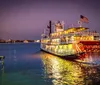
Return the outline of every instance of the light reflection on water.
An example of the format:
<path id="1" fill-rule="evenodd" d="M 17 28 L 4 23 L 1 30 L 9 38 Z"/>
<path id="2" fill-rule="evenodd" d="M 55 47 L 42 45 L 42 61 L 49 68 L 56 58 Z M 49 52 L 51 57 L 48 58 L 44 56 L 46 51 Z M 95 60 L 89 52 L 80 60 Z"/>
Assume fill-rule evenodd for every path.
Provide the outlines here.
<path id="1" fill-rule="evenodd" d="M 31 43 L 29 44 L 0 44 L 0 55 L 5 55 L 4 65 L 0 64 L 0 85 L 100 85 L 100 53 L 86 53 L 86 54 L 79 57 L 79 59 L 73 60 L 66 60 L 61 58 L 44 52 L 40 52 L 40 44 Z"/>
<path id="2" fill-rule="evenodd" d="M 44 52 L 41 52 L 41 56 L 44 66 L 46 78 L 48 78 L 52 79 L 52 83 L 55 85 L 100 85 L 100 54 L 98 53 L 90 53 L 80 56 L 80 59 L 75 60 L 73 61 L 69 60 L 65 60 L 60 58 Z"/>

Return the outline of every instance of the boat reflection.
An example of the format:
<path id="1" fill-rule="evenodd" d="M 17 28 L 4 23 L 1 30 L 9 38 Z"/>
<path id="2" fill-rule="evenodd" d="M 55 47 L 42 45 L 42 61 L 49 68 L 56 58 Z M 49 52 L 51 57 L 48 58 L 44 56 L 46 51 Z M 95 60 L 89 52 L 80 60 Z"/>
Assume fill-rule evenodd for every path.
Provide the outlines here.
<path id="1" fill-rule="evenodd" d="M 95 59 L 100 60 L 100 56 L 97 54 L 96 53 L 94 57 L 92 54 L 82 56 L 82 58 L 80 55 L 80 59 L 72 61 L 70 60 L 65 60 L 53 55 L 43 52 L 41 52 L 41 58 L 43 62 L 44 68 L 44 72 L 46 76 L 47 79 L 51 79 L 53 84 L 54 85 L 99 85 L 100 83 L 100 65 L 99 63 L 95 64 L 97 63 L 94 64 L 89 62 L 95 62 L 93 61 L 97 62 L 96 61 L 92 59 Z M 85 61 L 83 62 L 81 61 Z M 99 56 L 96 56 L 97 55 Z M 86 61 L 86 64 L 85 62 Z"/>

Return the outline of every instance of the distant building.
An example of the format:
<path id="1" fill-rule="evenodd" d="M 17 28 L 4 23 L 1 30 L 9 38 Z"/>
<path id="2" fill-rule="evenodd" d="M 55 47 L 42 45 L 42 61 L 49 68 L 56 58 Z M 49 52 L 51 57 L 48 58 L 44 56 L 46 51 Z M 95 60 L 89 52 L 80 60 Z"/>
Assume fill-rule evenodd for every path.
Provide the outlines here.
<path id="1" fill-rule="evenodd" d="M 23 43 L 28 43 L 28 40 L 24 40 Z"/>
<path id="2" fill-rule="evenodd" d="M 34 42 L 40 42 L 40 40 L 34 40 Z"/>
<path id="3" fill-rule="evenodd" d="M 35 41 L 38 42 L 40 42 L 40 40 Z"/>

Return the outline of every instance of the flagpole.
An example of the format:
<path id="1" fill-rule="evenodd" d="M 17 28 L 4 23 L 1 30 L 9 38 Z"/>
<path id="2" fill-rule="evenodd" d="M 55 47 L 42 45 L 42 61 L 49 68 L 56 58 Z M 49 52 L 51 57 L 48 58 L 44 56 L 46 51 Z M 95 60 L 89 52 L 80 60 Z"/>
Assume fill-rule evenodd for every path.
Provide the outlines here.
<path id="1" fill-rule="evenodd" d="M 79 27 L 82 27 L 82 22 L 80 21 L 78 21 Z"/>

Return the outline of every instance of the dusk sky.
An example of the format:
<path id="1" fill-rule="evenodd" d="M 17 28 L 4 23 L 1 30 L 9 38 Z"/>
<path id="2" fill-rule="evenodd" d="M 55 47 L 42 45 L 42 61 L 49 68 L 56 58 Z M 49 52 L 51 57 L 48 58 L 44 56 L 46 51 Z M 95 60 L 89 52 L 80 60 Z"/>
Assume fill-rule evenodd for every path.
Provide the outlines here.
<path id="1" fill-rule="evenodd" d="M 89 23 L 88 24 L 84 24 L 84 26 L 86 26 L 90 28 L 90 30 L 95 30 L 100 33 L 100 0 L 0 0 L 0 38 L 5 39 L 40 39 L 41 33 L 43 33 L 43 28 L 44 30 L 47 26 L 49 20 L 51 20 L 54 22 L 58 20 L 64 21 L 65 23 L 65 29 L 73 24 L 78 27 L 77 22 L 80 18 L 80 15 L 84 15 L 85 16 L 89 19 Z"/>

